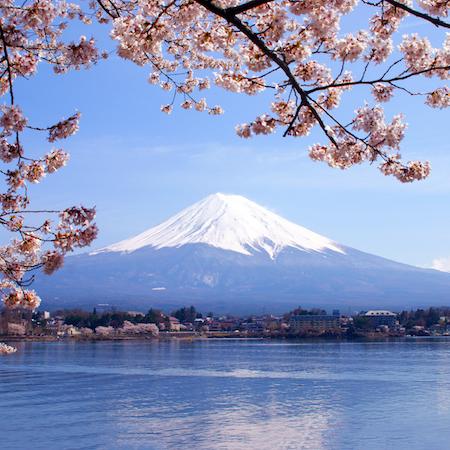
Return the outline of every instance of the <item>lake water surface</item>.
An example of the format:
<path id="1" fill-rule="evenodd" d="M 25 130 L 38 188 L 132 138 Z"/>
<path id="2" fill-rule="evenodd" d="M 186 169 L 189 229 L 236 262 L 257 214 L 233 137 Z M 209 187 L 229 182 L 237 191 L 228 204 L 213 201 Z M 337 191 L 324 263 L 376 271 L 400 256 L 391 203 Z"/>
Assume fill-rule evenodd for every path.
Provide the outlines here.
<path id="1" fill-rule="evenodd" d="M 450 449 L 450 339 L 415 339 L 391 342 L 284 342 L 241 340 L 214 340 L 187 342 L 152 342 L 148 341 L 23 343 L 16 354 L 0 358 L 0 446 L 1 450 L 64 449 L 263 449 L 430 449 Z"/>

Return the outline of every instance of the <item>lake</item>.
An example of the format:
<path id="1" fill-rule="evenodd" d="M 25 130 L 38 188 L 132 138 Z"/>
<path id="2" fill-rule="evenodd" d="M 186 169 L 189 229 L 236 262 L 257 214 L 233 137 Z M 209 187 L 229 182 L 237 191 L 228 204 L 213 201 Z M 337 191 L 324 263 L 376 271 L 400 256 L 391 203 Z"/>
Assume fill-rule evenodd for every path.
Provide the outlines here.
<path id="1" fill-rule="evenodd" d="M 425 339 L 382 342 L 220 340 L 155 342 L 149 341 L 94 342 L 50 342 L 18 343 L 18 353 L 0 359 L 0 448 L 4 450 L 21 449 L 225 449 L 418 449 L 448 449 L 450 445 L 450 339 Z"/>

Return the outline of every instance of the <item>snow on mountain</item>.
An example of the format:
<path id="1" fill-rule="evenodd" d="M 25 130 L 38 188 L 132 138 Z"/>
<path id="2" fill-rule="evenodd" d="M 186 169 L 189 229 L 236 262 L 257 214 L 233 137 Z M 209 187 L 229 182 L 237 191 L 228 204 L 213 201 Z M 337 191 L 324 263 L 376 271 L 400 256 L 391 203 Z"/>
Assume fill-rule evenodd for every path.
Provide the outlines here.
<path id="1" fill-rule="evenodd" d="M 136 236 L 93 252 L 91 255 L 108 252 L 130 253 L 145 247 L 151 247 L 157 249 L 175 247 L 180 247 L 187 244 L 205 244 L 220 249 L 229 250 L 246 255 L 252 255 L 251 251 L 265 251 L 273 260 L 285 247 L 290 247 L 307 252 L 320 252 L 329 251 L 345 254 L 344 250 L 338 245 L 329 239 L 291 222 L 266 209 L 242 196 L 218 193 L 209 196 L 187 208 L 156 227 L 151 228 Z"/>

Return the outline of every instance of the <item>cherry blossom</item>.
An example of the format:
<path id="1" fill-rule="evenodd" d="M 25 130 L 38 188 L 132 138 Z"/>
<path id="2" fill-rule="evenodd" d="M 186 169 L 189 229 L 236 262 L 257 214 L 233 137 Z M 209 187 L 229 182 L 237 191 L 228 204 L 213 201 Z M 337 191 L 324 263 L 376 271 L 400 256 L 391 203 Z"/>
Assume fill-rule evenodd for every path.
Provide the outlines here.
<path id="1" fill-rule="evenodd" d="M 6 139 L 0 138 L 0 158 L 3 162 L 8 163 L 15 159 L 20 157 L 21 155 L 21 150 L 19 145 L 9 143 Z"/>
<path id="2" fill-rule="evenodd" d="M 45 175 L 45 169 L 43 165 L 40 161 L 34 161 L 29 165 L 25 165 L 23 166 L 24 170 L 24 178 L 28 181 L 32 183 L 37 183 L 41 181 L 41 180 Z"/>
<path id="3" fill-rule="evenodd" d="M 26 309 L 34 310 L 38 308 L 41 302 L 41 300 L 34 290 L 25 290 L 23 291 L 22 300 L 22 307 Z"/>
<path id="4" fill-rule="evenodd" d="M 159 335 L 159 330 L 156 324 L 148 323 L 142 323 L 134 324 L 129 321 L 124 321 L 122 327 L 117 330 L 119 333 L 136 335 L 143 334 L 151 334 L 155 336 Z"/>
<path id="5" fill-rule="evenodd" d="M 431 15 L 439 16 L 448 17 L 449 13 L 449 8 L 447 0 L 419 0 L 420 6 Z"/>
<path id="6" fill-rule="evenodd" d="M 421 37 L 417 34 L 403 36 L 403 41 L 398 48 L 403 52 L 404 56 L 405 62 L 409 70 L 414 71 L 422 71 L 433 66 L 434 54 L 435 52 L 429 41 L 426 37 Z"/>
<path id="7" fill-rule="evenodd" d="M 0 343 L 0 355 L 6 355 L 15 353 L 17 350 L 16 348 L 3 343 Z"/>
<path id="8" fill-rule="evenodd" d="M 49 251 L 44 254 L 42 259 L 43 263 L 43 270 L 48 276 L 63 266 L 64 260 L 64 255 L 56 251 Z"/>
<path id="9" fill-rule="evenodd" d="M 446 87 L 439 88 L 427 95 L 426 102 L 428 105 L 434 108 L 438 108 L 442 109 L 450 106 L 450 91 L 449 87 L 445 86 Z"/>
<path id="10" fill-rule="evenodd" d="M 17 308 L 22 305 L 22 301 L 23 295 L 21 291 L 14 289 L 15 290 L 11 290 L 8 294 L 4 295 L 3 300 L 4 303 L 6 307 L 11 308 Z"/>
<path id="11" fill-rule="evenodd" d="M 67 153 L 60 149 L 51 152 L 45 156 L 45 168 L 46 172 L 51 173 L 55 172 L 67 164 L 69 157 Z"/>
<path id="12" fill-rule="evenodd" d="M 0 118 L 0 125 L 3 129 L 4 134 L 8 135 L 14 132 L 18 132 L 23 131 L 27 122 L 23 116 L 22 112 L 19 107 L 13 105 L 9 107 L 5 106 L 2 109 L 3 114 Z"/>
<path id="13" fill-rule="evenodd" d="M 92 38 L 88 40 L 85 36 L 81 36 L 79 43 L 73 43 L 66 47 L 64 51 L 65 60 L 64 63 L 69 67 L 73 67 L 79 69 L 84 65 L 88 66 L 92 64 L 97 62 L 99 58 L 99 54 L 97 49 L 95 45 L 95 40 Z"/>
<path id="14" fill-rule="evenodd" d="M 394 93 L 394 87 L 389 85 L 385 85 L 381 83 L 375 83 L 372 89 L 372 93 L 375 99 L 379 102 L 385 102 L 389 101 L 392 97 Z"/>
<path id="15" fill-rule="evenodd" d="M 64 120 L 49 128 L 49 134 L 48 141 L 53 142 L 60 139 L 64 139 L 76 133 L 79 129 L 79 125 L 80 113 L 77 113 L 72 116 Z"/>
<path id="16" fill-rule="evenodd" d="M 161 106 L 161 111 L 167 114 L 171 114 L 171 113 L 173 109 L 171 105 L 165 105 Z"/>

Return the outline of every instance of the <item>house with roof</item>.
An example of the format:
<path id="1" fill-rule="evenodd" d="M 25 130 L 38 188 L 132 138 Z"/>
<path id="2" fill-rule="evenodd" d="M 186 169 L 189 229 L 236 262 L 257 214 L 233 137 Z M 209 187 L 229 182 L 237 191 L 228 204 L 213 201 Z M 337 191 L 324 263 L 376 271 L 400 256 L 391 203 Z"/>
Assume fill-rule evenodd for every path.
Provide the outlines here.
<path id="1" fill-rule="evenodd" d="M 394 328 L 398 325 L 397 314 L 393 312 L 386 310 L 368 310 L 364 315 L 368 320 L 370 324 L 373 328 L 377 328 L 382 326 L 386 326 L 390 328 Z"/>

